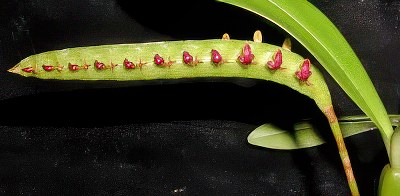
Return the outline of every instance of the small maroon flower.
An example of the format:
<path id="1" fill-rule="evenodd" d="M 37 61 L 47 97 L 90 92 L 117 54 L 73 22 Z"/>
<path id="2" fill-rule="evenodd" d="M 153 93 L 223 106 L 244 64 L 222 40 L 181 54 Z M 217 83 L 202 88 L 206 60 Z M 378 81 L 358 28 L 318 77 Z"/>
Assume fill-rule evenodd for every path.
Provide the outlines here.
<path id="1" fill-rule="evenodd" d="M 165 67 L 170 67 L 175 61 L 168 60 L 168 62 L 165 62 L 163 58 L 158 54 L 157 53 L 154 57 L 154 63 L 157 65 Z"/>
<path id="2" fill-rule="evenodd" d="M 61 65 L 56 66 L 48 65 L 42 65 L 42 67 L 44 70 L 49 72 L 54 70 L 61 71 L 63 68 L 63 66 Z"/>
<path id="3" fill-rule="evenodd" d="M 94 65 L 98 70 L 102 70 L 107 68 L 105 64 L 96 60 L 95 59 Z"/>
<path id="4" fill-rule="evenodd" d="M 312 72 L 310 70 L 311 64 L 309 59 L 305 59 L 301 66 L 300 65 L 300 70 L 295 72 L 296 77 L 302 82 L 306 82 L 307 85 L 310 85 L 309 81 L 308 83 L 308 78 L 311 76 Z"/>
<path id="5" fill-rule="evenodd" d="M 240 56 L 238 56 L 238 60 L 244 65 L 248 65 L 252 63 L 252 62 L 255 57 L 251 50 L 251 48 L 249 44 L 247 43 L 243 46 L 242 52 Z"/>
<path id="6" fill-rule="evenodd" d="M 32 67 L 25 67 L 27 68 L 22 68 L 21 70 L 28 73 L 35 73 L 35 69 Z"/>
<path id="7" fill-rule="evenodd" d="M 52 71 L 56 68 L 54 66 L 50 65 L 42 65 L 42 68 L 46 71 Z"/>
<path id="8" fill-rule="evenodd" d="M 165 62 L 163 58 L 158 54 L 157 53 L 154 57 L 154 63 L 157 65 L 164 65 Z"/>
<path id="9" fill-rule="evenodd" d="M 68 66 L 69 70 L 74 71 L 76 71 L 80 69 L 78 65 L 77 64 L 73 64 L 69 63 Z"/>
<path id="10" fill-rule="evenodd" d="M 193 56 L 188 53 L 190 52 L 184 51 L 183 54 L 183 61 L 185 64 L 189 64 L 189 65 L 193 63 Z"/>
<path id="11" fill-rule="evenodd" d="M 214 64 L 219 65 L 223 63 L 223 61 L 222 57 L 218 51 L 213 49 L 211 51 L 211 60 Z"/>
<path id="12" fill-rule="evenodd" d="M 123 63 L 126 69 L 135 69 L 136 67 L 136 65 L 132 62 L 127 59 L 126 57 Z"/>
<path id="13" fill-rule="evenodd" d="M 192 54 L 191 56 L 189 52 L 185 51 L 183 53 L 183 62 L 188 65 L 192 66 L 196 66 L 197 64 L 202 63 L 196 58 L 198 57 L 193 58 Z"/>
<path id="14" fill-rule="evenodd" d="M 68 69 L 71 71 L 77 71 L 82 69 L 86 70 L 88 69 L 90 65 L 86 64 L 86 62 L 81 66 L 80 66 L 76 64 L 68 63 Z"/>
<path id="15" fill-rule="evenodd" d="M 268 61 L 267 64 L 270 69 L 273 70 L 281 69 L 282 59 L 282 53 L 280 49 L 278 49 L 273 58 L 273 61 Z"/>

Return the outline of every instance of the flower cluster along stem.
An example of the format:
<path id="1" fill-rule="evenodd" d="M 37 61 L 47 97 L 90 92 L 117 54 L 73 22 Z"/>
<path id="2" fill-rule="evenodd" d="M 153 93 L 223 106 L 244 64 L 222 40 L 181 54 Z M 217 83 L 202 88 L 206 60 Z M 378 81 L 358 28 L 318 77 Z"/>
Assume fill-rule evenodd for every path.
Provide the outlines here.
<path id="1" fill-rule="evenodd" d="M 330 93 L 322 73 L 311 64 L 310 60 L 290 51 L 288 46 L 282 47 L 261 42 L 261 35 L 257 30 L 254 41 L 236 40 L 231 40 L 228 35 L 224 35 L 223 39 L 174 41 L 133 44 L 123 44 L 83 47 L 45 52 L 25 58 L 19 63 L 7 71 L 27 77 L 36 77 L 41 79 L 70 80 L 113 80 L 118 81 L 193 78 L 212 77 L 249 78 L 275 82 L 288 87 L 314 100 L 321 111 L 325 113 L 331 126 L 334 136 L 339 148 L 339 153 L 343 163 L 352 194 L 357 195 L 358 191 L 350 162 L 332 105 Z M 68 65 L 68 69 L 63 69 L 63 65 Z M 119 66 L 112 62 L 120 62 Z M 93 64 L 85 64 L 89 61 Z"/>

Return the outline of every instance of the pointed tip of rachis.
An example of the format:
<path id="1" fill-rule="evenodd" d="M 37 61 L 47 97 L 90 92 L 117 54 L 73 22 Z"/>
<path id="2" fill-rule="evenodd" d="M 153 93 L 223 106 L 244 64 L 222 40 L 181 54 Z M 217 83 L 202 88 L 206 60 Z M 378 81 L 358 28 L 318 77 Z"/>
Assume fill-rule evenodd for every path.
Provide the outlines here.
<path id="1" fill-rule="evenodd" d="M 7 72 L 14 73 L 18 74 L 19 72 L 18 66 L 19 67 L 18 65 L 15 66 L 7 70 Z"/>

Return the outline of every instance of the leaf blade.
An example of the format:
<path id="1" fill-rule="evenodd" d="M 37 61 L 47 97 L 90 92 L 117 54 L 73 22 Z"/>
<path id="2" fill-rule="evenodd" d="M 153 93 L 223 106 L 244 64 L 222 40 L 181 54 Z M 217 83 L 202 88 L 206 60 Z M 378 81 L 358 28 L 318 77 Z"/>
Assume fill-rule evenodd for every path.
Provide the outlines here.
<path id="1" fill-rule="evenodd" d="M 250 133 L 248 137 L 248 142 L 251 144 L 262 147 L 273 149 L 286 150 L 290 150 L 313 147 L 327 143 L 320 134 L 319 134 L 321 130 L 317 130 L 309 121 L 305 121 L 295 124 L 293 131 L 285 130 L 273 125 L 268 123 L 260 126 Z M 377 126 L 366 116 L 346 116 L 339 119 L 339 125 L 344 137 L 349 137 L 370 131 L 376 130 Z M 400 115 L 390 115 L 391 124 L 395 127 L 398 127 L 400 123 Z"/>

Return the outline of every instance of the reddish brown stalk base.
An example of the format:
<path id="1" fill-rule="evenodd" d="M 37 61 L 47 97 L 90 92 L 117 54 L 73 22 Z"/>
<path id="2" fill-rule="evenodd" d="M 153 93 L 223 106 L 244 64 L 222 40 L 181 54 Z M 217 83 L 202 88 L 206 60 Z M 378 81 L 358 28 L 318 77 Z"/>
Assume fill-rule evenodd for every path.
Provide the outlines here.
<path id="1" fill-rule="evenodd" d="M 337 118 L 333 109 L 333 106 L 331 106 L 325 110 L 325 115 L 327 118 L 331 127 L 338 149 L 341 160 L 344 168 L 351 193 L 354 196 L 358 196 L 360 195 L 358 189 L 356 181 L 354 175 L 350 160 L 341 131 L 340 130 L 339 124 Z"/>

